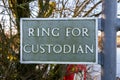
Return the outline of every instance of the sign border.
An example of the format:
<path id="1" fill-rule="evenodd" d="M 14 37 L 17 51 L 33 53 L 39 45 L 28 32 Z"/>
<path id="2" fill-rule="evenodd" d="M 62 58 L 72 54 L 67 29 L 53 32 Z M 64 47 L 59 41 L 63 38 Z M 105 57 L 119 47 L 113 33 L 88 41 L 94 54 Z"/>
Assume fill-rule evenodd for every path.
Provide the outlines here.
<path id="1" fill-rule="evenodd" d="M 98 64 L 98 18 L 91 18 L 85 17 L 87 18 L 20 18 L 20 63 L 27 64 Z M 47 20 L 45 21 L 50 20 L 54 20 L 52 21 L 57 20 L 81 20 L 81 19 L 85 20 L 83 19 L 90 19 L 88 20 L 94 19 L 96 23 L 95 25 L 96 31 L 96 58 L 95 62 L 70 62 L 56 61 L 23 61 L 22 58 L 22 45 L 23 41 L 22 40 L 23 35 L 22 32 L 23 34 L 22 28 L 23 30 L 22 25 L 22 21 L 25 20 Z"/>

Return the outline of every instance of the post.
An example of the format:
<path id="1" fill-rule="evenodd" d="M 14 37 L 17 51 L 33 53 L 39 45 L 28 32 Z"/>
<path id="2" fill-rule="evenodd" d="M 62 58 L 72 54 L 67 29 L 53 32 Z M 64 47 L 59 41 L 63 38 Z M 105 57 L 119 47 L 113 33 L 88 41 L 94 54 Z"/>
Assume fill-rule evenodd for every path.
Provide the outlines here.
<path id="1" fill-rule="evenodd" d="M 117 4 L 117 0 L 103 0 L 103 14 L 104 28 L 103 26 L 104 32 L 104 48 L 103 53 L 104 57 L 103 68 L 102 80 L 116 80 L 116 29 L 115 25 L 117 17 L 116 18 L 116 13 L 117 9 L 116 11 L 117 7 L 116 9 Z"/>

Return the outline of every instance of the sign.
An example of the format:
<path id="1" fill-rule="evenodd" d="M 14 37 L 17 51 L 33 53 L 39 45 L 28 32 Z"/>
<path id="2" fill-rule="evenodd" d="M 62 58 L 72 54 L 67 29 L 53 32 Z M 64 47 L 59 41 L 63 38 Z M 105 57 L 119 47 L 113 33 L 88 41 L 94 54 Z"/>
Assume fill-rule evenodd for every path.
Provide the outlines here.
<path id="1" fill-rule="evenodd" d="M 21 58 L 21 63 L 36 63 L 57 64 L 82 64 L 97 63 L 97 19 L 91 18 L 74 18 L 68 19 L 64 18 L 60 19 L 46 18 L 35 18 L 37 19 L 31 18 L 22 18 L 21 21 Z"/>

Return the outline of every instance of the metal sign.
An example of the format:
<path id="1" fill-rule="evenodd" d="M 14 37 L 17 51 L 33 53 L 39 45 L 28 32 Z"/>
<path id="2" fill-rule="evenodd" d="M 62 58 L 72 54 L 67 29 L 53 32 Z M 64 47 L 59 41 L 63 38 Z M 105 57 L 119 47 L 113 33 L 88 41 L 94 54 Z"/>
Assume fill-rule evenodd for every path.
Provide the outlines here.
<path id="1" fill-rule="evenodd" d="M 21 63 L 41 63 L 66 64 L 90 64 L 97 63 L 97 59 L 98 55 L 97 54 L 97 32 L 97 19 L 93 18 L 80 18 L 62 19 L 44 18 L 38 18 L 34 19 L 28 18 L 22 18 L 21 21 L 21 58 Z"/>

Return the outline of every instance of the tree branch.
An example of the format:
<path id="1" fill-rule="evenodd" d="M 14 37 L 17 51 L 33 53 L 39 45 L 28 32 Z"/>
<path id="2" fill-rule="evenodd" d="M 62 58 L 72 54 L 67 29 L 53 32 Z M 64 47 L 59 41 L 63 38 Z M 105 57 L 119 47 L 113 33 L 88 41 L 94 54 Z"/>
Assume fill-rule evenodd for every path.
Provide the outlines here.
<path id="1" fill-rule="evenodd" d="M 91 9 L 90 9 L 82 16 L 85 17 L 93 11 L 102 1 L 97 2 Z"/>

